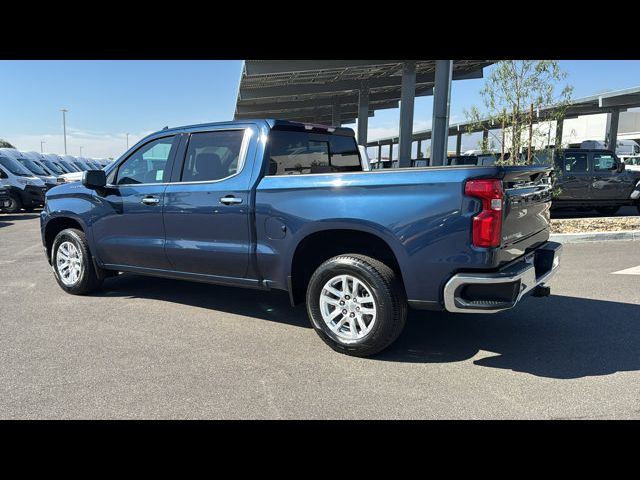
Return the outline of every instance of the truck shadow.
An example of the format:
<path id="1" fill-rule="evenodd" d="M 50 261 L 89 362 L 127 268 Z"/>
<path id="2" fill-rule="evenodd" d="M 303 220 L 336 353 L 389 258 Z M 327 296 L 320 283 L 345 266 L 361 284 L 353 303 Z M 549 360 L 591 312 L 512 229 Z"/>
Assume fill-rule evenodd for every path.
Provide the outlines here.
<path id="1" fill-rule="evenodd" d="M 492 315 L 474 315 L 437 312 L 411 311 L 404 333 L 390 348 L 374 358 L 380 361 L 435 363 L 464 361 L 481 354 L 473 363 L 479 366 L 511 370 L 548 378 L 567 379 L 610 374 L 617 372 L 640 370 L 640 305 L 562 296 L 553 296 L 540 299 L 526 298 L 516 309 Z"/>
<path id="2" fill-rule="evenodd" d="M 528 298 L 513 310 L 491 315 L 452 314 L 445 312 L 410 311 L 405 330 L 396 342 L 386 350 L 370 358 L 371 361 L 414 363 L 444 363 L 464 361 L 479 356 L 472 362 L 477 366 L 511 370 L 548 378 L 567 379 L 610 374 L 617 372 L 640 370 L 640 305 L 553 295 L 542 299 Z M 102 290 L 94 295 L 106 297 L 137 297 L 154 299 L 263 319 L 303 328 L 311 328 L 304 305 L 290 308 L 287 294 L 279 291 L 267 292 L 127 274 L 106 280 Z M 317 348 L 326 348 L 319 340 Z"/>
<path id="3" fill-rule="evenodd" d="M 279 322 L 298 327 L 311 328 L 304 305 L 291 309 L 287 292 L 273 291 L 268 292 L 257 290 L 229 287 L 185 281 L 143 276 L 131 274 L 122 274 L 117 277 L 110 278 L 106 280 L 102 289 L 92 295 L 94 296 L 144 298 L 170 302 Z"/>

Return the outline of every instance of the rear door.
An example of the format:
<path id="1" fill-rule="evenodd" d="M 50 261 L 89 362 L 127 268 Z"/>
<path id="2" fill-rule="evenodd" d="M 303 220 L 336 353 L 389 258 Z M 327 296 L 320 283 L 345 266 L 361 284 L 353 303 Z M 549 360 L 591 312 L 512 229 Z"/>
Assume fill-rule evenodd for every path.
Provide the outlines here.
<path id="1" fill-rule="evenodd" d="M 250 190 L 256 141 L 251 142 L 251 138 L 258 138 L 257 128 L 248 126 L 239 128 L 220 127 L 190 134 L 184 156 L 177 161 L 173 181 L 165 191 L 164 212 L 164 222 L 166 234 L 166 251 L 173 270 L 197 274 L 213 275 L 219 277 L 243 278 L 247 274 L 251 241 L 249 218 Z"/>
<path id="2" fill-rule="evenodd" d="M 562 172 L 558 176 L 558 180 L 556 186 L 560 188 L 559 200 L 589 200 L 592 177 L 589 167 L 588 156 L 588 152 L 572 152 L 570 151 L 565 153 L 560 160 L 560 165 Z"/>
<path id="3" fill-rule="evenodd" d="M 165 236 L 162 213 L 165 189 L 170 178 L 173 160 L 180 137 L 172 135 L 153 140 L 141 146 L 132 153 L 113 171 L 109 174 L 107 188 L 101 192 L 95 191 L 96 199 L 99 203 L 92 229 L 99 258 L 106 264 L 158 269 L 169 269 L 170 265 L 164 250 Z"/>

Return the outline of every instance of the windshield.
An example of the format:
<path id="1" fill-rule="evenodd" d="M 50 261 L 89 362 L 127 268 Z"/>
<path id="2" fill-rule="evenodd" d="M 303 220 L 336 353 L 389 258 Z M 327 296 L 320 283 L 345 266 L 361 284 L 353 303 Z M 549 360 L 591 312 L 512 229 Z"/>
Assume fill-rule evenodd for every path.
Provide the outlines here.
<path id="1" fill-rule="evenodd" d="M 60 163 L 66 167 L 69 171 L 70 172 L 76 172 L 80 171 L 80 170 L 69 162 L 65 160 L 60 160 Z"/>
<path id="2" fill-rule="evenodd" d="M 87 169 L 86 168 L 81 162 L 77 161 L 72 163 L 79 168 L 79 169 L 83 171 Z"/>
<path id="3" fill-rule="evenodd" d="M 22 165 L 16 161 L 7 157 L 0 156 L 0 164 L 13 174 L 17 176 L 26 177 L 31 177 L 34 175 Z"/>
<path id="4" fill-rule="evenodd" d="M 54 173 L 59 175 L 65 173 L 61 168 L 49 160 L 44 159 L 43 162 L 46 167 Z"/>
<path id="5" fill-rule="evenodd" d="M 26 168 L 33 173 L 37 175 L 45 176 L 49 174 L 31 160 L 26 158 L 17 158 L 18 163 L 19 162 Z"/>
<path id="6" fill-rule="evenodd" d="M 54 172 L 43 164 L 40 160 L 33 160 L 33 162 L 46 172 L 47 175 L 53 175 Z"/>

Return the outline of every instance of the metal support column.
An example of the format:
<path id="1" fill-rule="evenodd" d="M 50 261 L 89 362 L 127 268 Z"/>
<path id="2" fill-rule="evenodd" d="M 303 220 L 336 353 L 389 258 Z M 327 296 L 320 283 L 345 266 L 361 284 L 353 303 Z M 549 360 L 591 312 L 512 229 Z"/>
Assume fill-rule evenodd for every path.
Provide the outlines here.
<path id="1" fill-rule="evenodd" d="M 335 127 L 340 127 L 341 123 L 340 118 L 340 106 L 337 102 L 332 105 L 332 125 Z"/>
<path id="2" fill-rule="evenodd" d="M 399 130 L 399 167 L 411 167 L 411 162 L 412 131 L 413 125 L 414 109 L 416 74 L 416 66 L 414 61 L 407 61 L 403 63 L 401 90 L 400 121 Z"/>
<path id="3" fill-rule="evenodd" d="M 447 154 L 449 114 L 450 100 L 450 90 L 452 79 L 452 60 L 437 60 L 436 62 L 433 104 L 432 136 L 431 147 L 431 165 L 444 165 Z"/>
<path id="4" fill-rule="evenodd" d="M 482 135 L 482 141 L 483 149 L 487 149 L 488 151 L 489 147 L 488 137 L 489 131 L 486 129 L 484 129 Z"/>
<path id="5" fill-rule="evenodd" d="M 456 154 L 457 156 L 461 155 L 461 151 L 462 133 L 460 132 L 458 132 L 456 136 Z"/>
<path id="6" fill-rule="evenodd" d="M 608 114 L 607 119 L 607 139 L 606 137 L 607 148 L 615 152 L 617 145 L 617 137 L 619 121 L 619 116 L 620 112 L 618 108 L 615 108 Z"/>
<path id="7" fill-rule="evenodd" d="M 417 159 L 421 158 L 421 140 L 418 140 L 417 143 L 417 148 L 416 157 Z"/>
<path id="8" fill-rule="evenodd" d="M 555 136 L 555 147 L 556 149 L 561 148 L 562 143 L 563 129 L 563 119 L 559 119 L 556 123 Z"/>
<path id="9" fill-rule="evenodd" d="M 358 114 L 357 132 L 358 134 L 358 144 L 366 146 L 367 140 L 368 123 L 369 101 L 369 86 L 368 81 L 363 81 L 359 91 Z"/>
<path id="10" fill-rule="evenodd" d="M 382 146 L 380 143 L 378 146 L 378 152 L 377 156 L 378 162 L 381 162 L 382 156 Z"/>

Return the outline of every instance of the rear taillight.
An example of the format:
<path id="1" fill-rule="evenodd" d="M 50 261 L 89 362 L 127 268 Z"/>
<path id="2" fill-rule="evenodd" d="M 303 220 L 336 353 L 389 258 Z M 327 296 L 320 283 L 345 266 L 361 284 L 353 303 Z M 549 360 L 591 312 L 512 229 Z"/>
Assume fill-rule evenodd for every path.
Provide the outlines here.
<path id="1" fill-rule="evenodd" d="M 468 180 L 465 185 L 465 195 L 481 199 L 482 201 L 482 211 L 473 218 L 472 231 L 472 242 L 474 246 L 487 248 L 500 246 L 501 240 L 503 193 L 501 180 L 493 179 Z"/>

